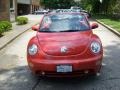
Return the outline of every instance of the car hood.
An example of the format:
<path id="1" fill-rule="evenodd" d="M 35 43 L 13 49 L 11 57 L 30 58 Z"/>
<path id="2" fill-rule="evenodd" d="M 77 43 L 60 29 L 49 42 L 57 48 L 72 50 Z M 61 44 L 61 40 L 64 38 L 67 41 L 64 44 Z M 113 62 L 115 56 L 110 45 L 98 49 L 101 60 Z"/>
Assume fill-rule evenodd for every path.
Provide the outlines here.
<path id="1" fill-rule="evenodd" d="M 37 33 L 37 37 L 39 41 L 40 49 L 45 53 L 49 55 L 58 56 L 62 56 L 75 55 L 83 53 L 88 47 L 90 42 L 90 39 L 92 32 L 90 29 L 89 31 L 77 32 L 67 32 L 61 33 L 63 32 L 59 33 L 43 33 L 39 32 Z"/>

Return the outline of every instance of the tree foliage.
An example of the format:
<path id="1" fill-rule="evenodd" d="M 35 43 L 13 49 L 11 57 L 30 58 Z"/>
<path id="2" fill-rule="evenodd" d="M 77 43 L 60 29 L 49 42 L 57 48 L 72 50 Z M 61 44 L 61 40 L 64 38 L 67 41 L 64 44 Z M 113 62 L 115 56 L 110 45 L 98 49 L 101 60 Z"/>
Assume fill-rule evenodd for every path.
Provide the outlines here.
<path id="1" fill-rule="evenodd" d="M 106 14 L 110 14 L 114 15 L 116 14 L 120 16 L 120 0 L 81 0 L 76 3 L 75 4 L 74 0 L 40 0 L 42 5 L 46 6 L 45 7 L 45 8 L 56 9 L 69 8 L 74 5 L 83 7 L 85 9 L 90 12 L 95 13 Z"/>
<path id="2" fill-rule="evenodd" d="M 58 9 L 65 8 L 69 8 L 76 3 L 74 3 L 74 0 L 40 0 L 41 4 L 45 6 L 45 8 L 56 9 L 57 9 L 60 8 Z"/>
<path id="3" fill-rule="evenodd" d="M 99 1 L 101 0 L 81 0 L 81 2 L 83 6 L 85 9 L 94 13 L 98 13 L 107 14 L 111 14 L 118 13 L 119 15 L 120 11 L 120 0 L 102 0 L 102 2 Z"/>

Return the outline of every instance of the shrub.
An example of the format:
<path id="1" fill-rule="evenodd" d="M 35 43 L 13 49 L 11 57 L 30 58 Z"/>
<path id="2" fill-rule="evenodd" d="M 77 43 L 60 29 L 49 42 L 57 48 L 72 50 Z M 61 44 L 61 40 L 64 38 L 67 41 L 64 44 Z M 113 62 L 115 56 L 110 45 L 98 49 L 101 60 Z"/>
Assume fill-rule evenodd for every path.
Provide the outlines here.
<path id="1" fill-rule="evenodd" d="M 0 21 L 0 34 L 2 34 L 4 32 L 8 31 L 12 29 L 12 24 L 8 21 Z"/>
<path id="2" fill-rule="evenodd" d="M 28 18 L 26 17 L 17 17 L 17 24 L 19 25 L 23 25 L 28 23 Z"/>

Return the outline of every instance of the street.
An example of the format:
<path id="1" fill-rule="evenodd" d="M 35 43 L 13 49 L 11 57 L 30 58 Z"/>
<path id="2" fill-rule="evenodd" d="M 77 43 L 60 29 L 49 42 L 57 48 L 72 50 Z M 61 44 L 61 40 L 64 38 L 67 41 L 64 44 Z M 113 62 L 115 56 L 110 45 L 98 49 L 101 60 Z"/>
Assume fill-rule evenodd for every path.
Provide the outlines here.
<path id="1" fill-rule="evenodd" d="M 104 56 L 103 61 L 106 65 L 102 67 L 101 73 L 100 77 L 94 77 L 90 76 L 82 78 L 44 78 L 36 77 L 32 74 L 27 65 L 26 54 L 26 50 L 28 42 L 32 36 L 33 36 L 37 33 L 35 31 L 29 30 L 17 38 L 3 49 L 0 52 L 0 90 L 120 90 L 120 64 L 120 38 L 111 32 L 107 29 L 100 25 L 99 24 L 99 28 L 95 29 L 94 32 L 96 34 L 101 38 L 104 49 Z"/>

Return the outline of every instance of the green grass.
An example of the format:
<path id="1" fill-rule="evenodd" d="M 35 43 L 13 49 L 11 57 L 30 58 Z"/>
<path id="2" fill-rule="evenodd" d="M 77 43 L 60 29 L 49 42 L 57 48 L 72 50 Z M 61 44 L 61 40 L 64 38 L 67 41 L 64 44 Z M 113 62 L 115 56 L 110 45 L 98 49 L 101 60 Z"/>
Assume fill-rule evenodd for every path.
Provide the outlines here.
<path id="1" fill-rule="evenodd" d="M 100 16 L 96 15 L 95 14 L 94 18 L 102 22 L 107 25 L 108 25 L 119 32 L 120 32 L 120 19 L 116 19 L 109 17 L 111 16 L 107 16 L 99 15 Z"/>

